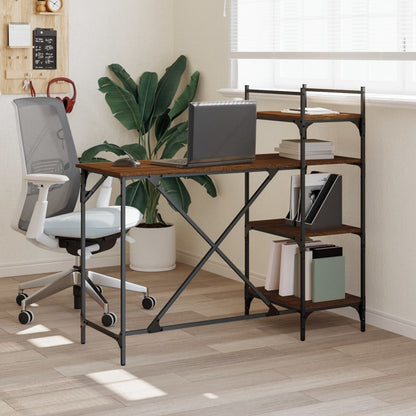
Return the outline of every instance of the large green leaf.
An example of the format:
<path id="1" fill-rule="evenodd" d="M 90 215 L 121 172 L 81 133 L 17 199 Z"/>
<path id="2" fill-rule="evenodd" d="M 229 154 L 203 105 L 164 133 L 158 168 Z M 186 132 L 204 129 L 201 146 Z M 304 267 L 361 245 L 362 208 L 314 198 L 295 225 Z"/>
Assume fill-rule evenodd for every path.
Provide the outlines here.
<path id="1" fill-rule="evenodd" d="M 192 74 L 189 84 L 185 88 L 181 95 L 177 98 L 172 108 L 169 113 L 169 117 L 171 121 L 184 112 L 188 108 L 189 104 L 195 96 L 199 80 L 200 73 L 197 71 Z"/>
<path id="2" fill-rule="evenodd" d="M 188 140 L 188 135 L 187 131 L 178 131 L 175 135 L 171 137 L 167 140 L 161 156 L 162 159 L 167 158 L 173 158 L 179 150 L 187 146 Z"/>
<path id="3" fill-rule="evenodd" d="M 188 212 L 189 206 L 191 202 L 190 196 L 185 186 L 180 178 L 170 177 L 172 178 L 161 178 L 161 185 L 164 189 L 169 195 L 181 208 L 184 212 Z"/>
<path id="4" fill-rule="evenodd" d="M 126 129 L 130 130 L 135 129 L 141 132 L 142 128 L 138 104 L 135 100 L 133 95 L 127 90 L 123 88 L 107 77 L 103 77 L 98 80 L 99 90 L 105 94 L 105 98 L 113 114 L 123 125 Z"/>
<path id="5" fill-rule="evenodd" d="M 154 112 L 154 117 L 157 117 L 164 113 L 169 107 L 176 93 L 183 73 L 184 73 L 186 66 L 186 56 L 181 55 L 170 67 L 166 68 L 166 72 L 160 80 L 156 92 Z"/>
<path id="6" fill-rule="evenodd" d="M 84 151 L 79 159 L 80 163 L 84 163 L 102 161 L 107 161 L 104 159 L 96 158 L 96 155 L 101 152 L 110 152 L 115 154 L 118 156 L 124 155 L 125 153 L 122 148 L 117 145 L 106 142 L 102 144 L 96 145 Z"/>
<path id="7" fill-rule="evenodd" d="M 135 207 L 144 214 L 146 205 L 146 194 L 143 183 L 142 181 L 136 181 L 129 184 L 126 188 L 126 205 Z M 121 198 L 119 195 L 116 200 L 116 204 L 119 205 L 121 204 Z"/>
<path id="8" fill-rule="evenodd" d="M 165 133 L 162 138 L 159 139 L 154 149 L 154 154 L 156 154 L 164 145 L 169 143 L 170 141 L 174 141 L 178 135 L 183 135 L 181 134 L 185 133 L 185 144 L 184 142 L 185 146 L 187 142 L 187 131 L 188 123 L 189 122 L 185 121 L 174 126 L 167 131 Z M 169 157 L 169 156 L 165 156 L 165 157 Z M 171 158 L 173 155 L 170 156 Z"/>
<path id="9" fill-rule="evenodd" d="M 108 67 L 117 77 L 122 83 L 125 89 L 129 91 L 134 97 L 137 103 L 137 86 L 133 79 L 131 77 L 123 67 L 119 64 L 110 64 Z"/>
<path id="10" fill-rule="evenodd" d="M 214 183 L 210 177 L 206 175 L 201 175 L 199 176 L 192 176 L 186 177 L 186 179 L 190 179 L 195 181 L 205 188 L 208 194 L 212 197 L 216 197 L 217 193 L 216 188 Z"/>
<path id="11" fill-rule="evenodd" d="M 139 79 L 139 83 L 137 88 L 138 98 L 137 102 L 138 102 L 139 109 L 141 116 L 143 128 L 142 134 L 144 134 L 151 128 L 152 120 L 152 116 L 155 103 L 155 96 L 158 83 L 158 77 L 156 73 L 152 72 L 144 72 Z"/>
<path id="12" fill-rule="evenodd" d="M 158 141 L 162 138 L 166 131 L 170 126 L 171 125 L 171 121 L 168 114 L 169 113 L 169 109 L 168 108 L 165 112 L 156 119 L 155 128 L 155 136 L 157 141 Z"/>
<path id="13" fill-rule="evenodd" d="M 147 159 L 147 155 L 146 150 L 141 144 L 137 143 L 131 143 L 133 144 L 129 144 L 121 146 L 122 149 L 135 160 L 143 160 Z"/>

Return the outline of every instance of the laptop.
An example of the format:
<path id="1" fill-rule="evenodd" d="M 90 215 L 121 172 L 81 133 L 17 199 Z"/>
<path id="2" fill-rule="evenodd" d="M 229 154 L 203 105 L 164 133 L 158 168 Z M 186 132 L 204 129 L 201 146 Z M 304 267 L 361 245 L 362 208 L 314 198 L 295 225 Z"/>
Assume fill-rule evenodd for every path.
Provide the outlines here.
<path id="1" fill-rule="evenodd" d="M 248 100 L 243 101 L 196 102 L 189 103 L 188 149 L 186 158 L 178 159 L 168 159 L 152 160 L 151 163 L 165 166 L 186 167 L 210 166 L 239 163 L 248 163 L 254 161 L 255 157 L 256 137 L 256 102 Z"/>

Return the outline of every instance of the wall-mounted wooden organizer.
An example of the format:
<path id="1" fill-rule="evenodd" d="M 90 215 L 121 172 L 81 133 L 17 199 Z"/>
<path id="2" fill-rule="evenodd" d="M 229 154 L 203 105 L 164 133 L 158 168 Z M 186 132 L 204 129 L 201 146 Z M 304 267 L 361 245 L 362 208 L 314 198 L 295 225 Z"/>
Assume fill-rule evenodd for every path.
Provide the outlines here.
<path id="1" fill-rule="evenodd" d="M 30 94 L 30 89 L 24 89 L 25 80 L 30 80 L 37 94 L 45 94 L 49 80 L 58 77 L 68 77 L 68 7 L 65 0 L 62 7 L 58 13 L 36 12 L 36 0 L 1 0 L 3 15 L 3 28 L 0 34 L 1 55 L 0 68 L 1 72 L 0 85 L 1 94 Z M 8 30 L 10 23 L 29 23 L 32 39 L 30 47 L 9 47 Z M 51 29 L 56 32 L 56 44 L 51 46 L 55 48 L 45 58 L 45 52 L 48 54 L 49 47 L 45 50 L 42 43 L 37 43 L 34 48 L 34 30 L 39 29 Z M 54 83 L 51 92 L 55 93 L 68 92 L 68 85 L 64 83 Z M 44 35 L 37 31 L 38 36 Z M 54 38 L 47 38 L 52 42 Z M 33 61 L 35 53 L 36 63 Z"/>

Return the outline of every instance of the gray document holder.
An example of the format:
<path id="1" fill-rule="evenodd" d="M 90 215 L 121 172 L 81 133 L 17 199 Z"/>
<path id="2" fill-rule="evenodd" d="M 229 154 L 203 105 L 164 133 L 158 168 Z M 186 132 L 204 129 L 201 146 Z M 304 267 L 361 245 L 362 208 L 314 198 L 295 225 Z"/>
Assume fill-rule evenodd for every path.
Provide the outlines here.
<path id="1" fill-rule="evenodd" d="M 306 217 L 305 222 L 305 228 L 309 230 L 321 230 L 342 227 L 342 175 L 331 174 L 327 184 L 322 189 Z M 292 220 L 286 217 L 286 223 L 289 225 L 300 227 L 301 222 L 297 220 Z"/>

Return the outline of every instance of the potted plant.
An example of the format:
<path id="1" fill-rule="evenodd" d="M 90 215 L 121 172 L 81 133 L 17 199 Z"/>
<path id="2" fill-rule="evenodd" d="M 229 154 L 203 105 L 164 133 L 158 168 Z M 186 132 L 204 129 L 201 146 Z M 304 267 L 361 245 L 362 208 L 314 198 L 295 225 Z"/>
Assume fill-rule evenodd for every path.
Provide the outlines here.
<path id="1" fill-rule="evenodd" d="M 105 99 L 113 114 L 127 130 L 137 130 L 137 142 L 120 146 L 106 141 L 83 152 L 79 162 L 107 161 L 98 153 L 109 152 L 119 156 L 126 155 L 138 160 L 148 160 L 156 158 L 172 158 L 187 146 L 188 121 L 178 121 L 178 117 L 185 112 L 195 95 L 199 79 L 199 72 L 195 71 L 191 76 L 189 82 L 178 96 L 177 92 L 182 76 L 186 68 L 186 57 L 182 55 L 168 68 L 160 79 L 155 72 L 145 72 L 141 75 L 137 84 L 120 64 L 110 64 L 109 68 L 118 82 L 108 77 L 103 77 L 98 80 L 99 90 L 105 94 Z M 145 244 L 140 243 L 140 235 L 146 228 L 154 230 L 173 229 L 173 245 L 175 241 L 174 226 L 164 222 L 158 209 L 160 194 L 152 184 L 144 179 L 131 182 L 126 188 L 126 203 L 139 209 L 144 215 L 144 222 L 130 232 L 139 247 L 137 255 L 134 254 L 134 244 L 130 248 L 130 267 L 137 270 L 167 270 L 175 267 L 175 260 L 167 260 L 167 264 L 151 266 L 149 256 L 141 251 L 145 248 L 149 248 L 149 236 L 145 237 Z M 191 198 L 185 186 L 183 179 L 193 180 L 202 185 L 210 196 L 216 197 L 216 188 L 211 178 L 205 175 L 180 178 L 161 178 L 161 185 L 186 213 L 191 202 Z M 172 256 L 161 254 L 162 241 L 172 240 L 172 237 L 162 237 L 154 249 L 149 249 L 159 261 Z M 175 246 L 169 250 L 174 253 L 176 260 L 176 250 Z M 145 266 L 140 266 L 141 259 L 145 260 Z M 132 265 L 132 257 L 138 261 Z"/>

